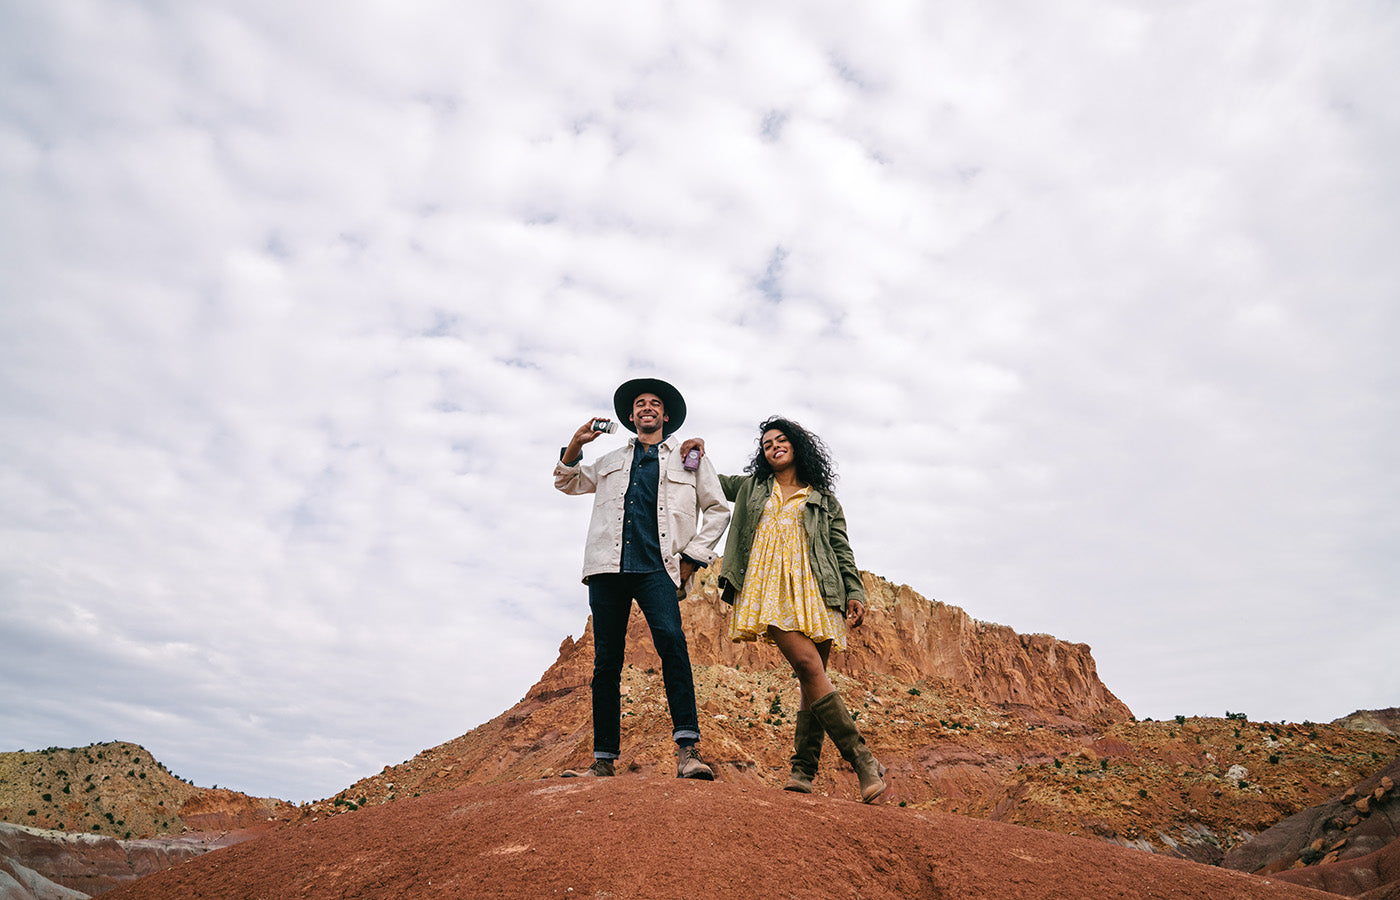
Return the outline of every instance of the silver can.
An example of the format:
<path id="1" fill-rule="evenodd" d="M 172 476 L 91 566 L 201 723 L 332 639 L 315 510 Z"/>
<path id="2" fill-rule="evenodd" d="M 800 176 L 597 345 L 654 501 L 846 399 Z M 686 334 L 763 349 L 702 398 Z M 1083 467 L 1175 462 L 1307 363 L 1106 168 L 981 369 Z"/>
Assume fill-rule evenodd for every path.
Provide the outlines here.
<path id="1" fill-rule="evenodd" d="M 603 418 L 596 418 L 592 424 L 592 430 L 596 432 L 601 432 L 611 434 L 616 432 L 619 424 L 615 421 Z"/>

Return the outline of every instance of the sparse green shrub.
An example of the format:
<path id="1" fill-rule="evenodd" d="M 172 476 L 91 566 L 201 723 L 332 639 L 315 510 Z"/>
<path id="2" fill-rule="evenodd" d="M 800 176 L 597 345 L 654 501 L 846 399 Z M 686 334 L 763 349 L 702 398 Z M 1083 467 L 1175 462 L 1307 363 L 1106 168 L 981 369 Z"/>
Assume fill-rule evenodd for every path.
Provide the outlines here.
<path id="1" fill-rule="evenodd" d="M 1279 764 L 1281 758 L 1276 754 L 1271 754 L 1268 759 L 1269 763 L 1275 765 Z"/>
<path id="2" fill-rule="evenodd" d="M 1175 720 L 1178 725 L 1184 725 L 1186 721 L 1186 717 L 1183 715 L 1176 715 Z"/>
<path id="3" fill-rule="evenodd" d="M 1139 789 L 1138 794 L 1141 799 L 1145 799 L 1150 795 L 1146 789 Z"/>
<path id="4" fill-rule="evenodd" d="M 921 691 L 916 687 L 910 687 L 907 692 L 912 696 L 921 696 Z"/>
<path id="5" fill-rule="evenodd" d="M 1232 720 L 1247 721 L 1248 717 L 1245 713 L 1238 713 L 1227 711 L 1225 715 L 1227 719 Z"/>

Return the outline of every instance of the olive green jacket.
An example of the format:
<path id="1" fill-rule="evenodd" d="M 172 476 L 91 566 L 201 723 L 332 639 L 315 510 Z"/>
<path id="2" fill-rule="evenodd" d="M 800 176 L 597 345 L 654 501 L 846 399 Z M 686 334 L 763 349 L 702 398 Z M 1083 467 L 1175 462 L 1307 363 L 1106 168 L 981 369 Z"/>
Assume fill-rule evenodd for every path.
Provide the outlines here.
<path id="1" fill-rule="evenodd" d="M 835 496 L 812 487 L 807 498 L 803 519 L 804 530 L 809 540 L 809 556 L 815 577 L 827 606 L 845 612 L 849 598 L 866 602 L 863 586 L 848 539 L 843 509 Z M 723 598 L 731 604 L 742 588 L 755 533 L 765 505 L 773 489 L 772 476 L 760 479 L 752 475 L 719 475 L 726 498 L 733 504 L 720 576 Z"/>

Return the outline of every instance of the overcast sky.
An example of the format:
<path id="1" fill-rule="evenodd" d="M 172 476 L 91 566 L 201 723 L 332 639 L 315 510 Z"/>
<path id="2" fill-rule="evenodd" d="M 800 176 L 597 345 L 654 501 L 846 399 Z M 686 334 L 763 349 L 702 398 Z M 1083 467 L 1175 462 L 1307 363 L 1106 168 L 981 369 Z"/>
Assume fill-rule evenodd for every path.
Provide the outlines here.
<path id="1" fill-rule="evenodd" d="M 1319 721 L 1400 703 L 1400 478 L 1397 474 L 1400 312 L 1400 9 L 1394 2 L 962 3 L 577 2 L 0 0 L 0 751 L 132 740 L 193 781 L 294 800 L 317 799 L 481 724 L 519 700 L 588 617 L 579 571 L 590 502 L 552 489 L 557 448 L 631 376 L 660 376 L 679 387 L 720 471 L 739 472 L 767 415 L 785 413 L 817 431 L 833 449 L 859 566 L 985 620 L 1091 645 L 1102 679 L 1140 718 L 1244 712 L 1255 720 Z"/>

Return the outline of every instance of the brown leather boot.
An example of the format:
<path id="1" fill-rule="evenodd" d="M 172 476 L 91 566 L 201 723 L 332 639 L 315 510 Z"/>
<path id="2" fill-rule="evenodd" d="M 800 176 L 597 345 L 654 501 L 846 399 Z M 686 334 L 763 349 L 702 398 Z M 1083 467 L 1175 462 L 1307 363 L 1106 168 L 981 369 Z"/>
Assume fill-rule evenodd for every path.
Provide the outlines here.
<path id="1" fill-rule="evenodd" d="M 713 770 L 702 761 L 697 747 L 693 746 L 677 747 L 677 778 L 693 779 L 710 781 L 714 780 Z"/>
<path id="2" fill-rule="evenodd" d="M 811 710 L 825 731 L 830 736 L 845 760 L 852 765 L 858 777 L 862 802 L 869 803 L 876 799 L 887 787 L 882 778 L 885 769 L 870 753 L 853 719 L 839 694 L 833 692 L 812 703 Z"/>
<path id="3" fill-rule="evenodd" d="M 799 710 L 796 715 L 796 724 L 794 738 L 794 753 L 790 760 L 792 768 L 790 777 L 783 790 L 805 793 L 811 793 L 813 789 L 812 782 L 819 768 L 820 756 L 825 737 L 825 732 L 813 713 L 809 710 Z"/>

